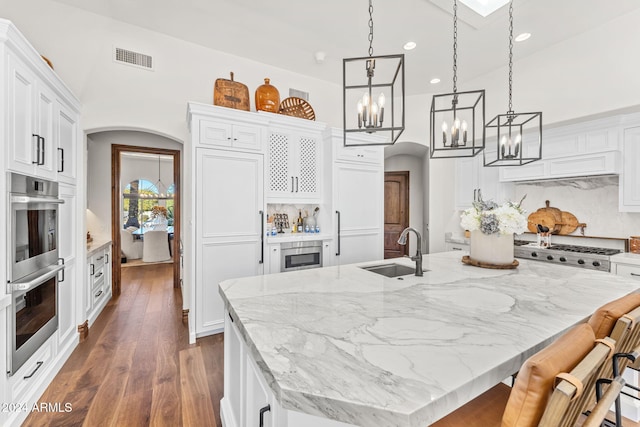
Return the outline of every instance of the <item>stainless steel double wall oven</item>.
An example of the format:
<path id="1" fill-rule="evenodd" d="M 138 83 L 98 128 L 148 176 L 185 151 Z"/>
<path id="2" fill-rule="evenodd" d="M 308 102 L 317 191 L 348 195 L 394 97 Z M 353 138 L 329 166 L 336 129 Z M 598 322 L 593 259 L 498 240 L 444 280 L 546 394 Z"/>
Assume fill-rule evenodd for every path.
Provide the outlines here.
<path id="1" fill-rule="evenodd" d="M 8 336 L 8 374 L 13 375 L 28 359 L 58 328 L 58 283 L 64 281 L 64 263 L 58 256 L 59 206 L 64 201 L 58 198 L 58 183 L 18 174 L 12 173 L 9 176 L 9 188 L 8 201 L 10 222 L 7 241 L 9 246 L 10 263 L 8 267 L 7 292 L 12 294 L 12 306 L 8 316 L 9 331 Z"/>

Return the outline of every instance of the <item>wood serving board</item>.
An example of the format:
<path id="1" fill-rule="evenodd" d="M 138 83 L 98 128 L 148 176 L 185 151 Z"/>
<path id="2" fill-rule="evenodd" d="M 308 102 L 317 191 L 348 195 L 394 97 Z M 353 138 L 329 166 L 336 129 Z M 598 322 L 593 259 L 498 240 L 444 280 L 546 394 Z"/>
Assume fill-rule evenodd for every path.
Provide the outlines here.
<path id="1" fill-rule="evenodd" d="M 514 259 L 511 264 L 496 264 L 486 263 L 474 260 L 468 256 L 462 256 L 462 262 L 465 264 L 483 268 L 494 269 L 513 269 L 517 268 L 519 264 L 518 260 Z"/>
<path id="2" fill-rule="evenodd" d="M 249 92 L 247 86 L 241 83 L 234 81 L 234 75 L 232 71 L 230 74 L 231 79 L 216 79 L 214 87 L 214 105 L 247 111 L 251 110 L 250 109 Z"/>

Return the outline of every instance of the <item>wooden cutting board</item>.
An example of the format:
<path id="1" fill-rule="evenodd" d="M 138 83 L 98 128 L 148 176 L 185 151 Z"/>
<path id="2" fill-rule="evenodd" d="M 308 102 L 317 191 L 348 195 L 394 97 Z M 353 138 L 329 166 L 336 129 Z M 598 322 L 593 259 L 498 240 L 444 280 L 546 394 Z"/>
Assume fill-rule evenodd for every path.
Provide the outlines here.
<path id="1" fill-rule="evenodd" d="M 561 218 L 561 228 L 558 234 L 563 235 L 567 235 L 572 233 L 579 227 L 586 227 L 586 223 L 581 223 L 577 220 L 576 216 L 569 212 L 563 211 L 561 213 L 562 220 Z"/>
<path id="2" fill-rule="evenodd" d="M 247 86 L 241 83 L 234 81 L 234 73 L 230 72 L 230 80 L 224 79 L 216 79 L 214 87 L 214 105 L 222 106 L 237 109 L 248 111 L 250 110 L 250 103 L 249 92 Z"/>
<path id="3" fill-rule="evenodd" d="M 562 227 L 562 210 L 550 206 L 550 201 L 546 199 L 545 203 L 546 207 L 541 208 L 529 215 L 528 220 L 528 230 L 536 234 L 538 232 L 537 228 L 537 224 L 540 224 L 549 228 L 550 232 L 554 234 L 559 233 Z"/>

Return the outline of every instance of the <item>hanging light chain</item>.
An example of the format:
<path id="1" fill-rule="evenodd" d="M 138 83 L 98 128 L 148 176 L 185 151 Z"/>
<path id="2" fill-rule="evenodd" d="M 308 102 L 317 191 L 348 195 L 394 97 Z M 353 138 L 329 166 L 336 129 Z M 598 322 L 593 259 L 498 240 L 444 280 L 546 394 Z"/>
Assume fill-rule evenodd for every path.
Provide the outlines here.
<path id="1" fill-rule="evenodd" d="M 373 41 L 373 17 L 372 19 L 373 9 L 372 0 L 369 0 L 369 13 L 370 17 L 369 22 L 369 34 L 368 38 L 369 42 L 369 51 L 368 49 L 369 56 L 373 56 L 373 49 L 372 45 Z"/>
<path id="2" fill-rule="evenodd" d="M 513 0 L 511 0 L 509 7 L 509 33 L 510 31 L 509 40 L 509 101 L 509 112 L 513 114 L 512 101 L 512 95 L 513 73 Z"/>
<path id="3" fill-rule="evenodd" d="M 453 48 L 453 93 L 457 92 L 457 0 L 454 0 L 454 15 Z"/>

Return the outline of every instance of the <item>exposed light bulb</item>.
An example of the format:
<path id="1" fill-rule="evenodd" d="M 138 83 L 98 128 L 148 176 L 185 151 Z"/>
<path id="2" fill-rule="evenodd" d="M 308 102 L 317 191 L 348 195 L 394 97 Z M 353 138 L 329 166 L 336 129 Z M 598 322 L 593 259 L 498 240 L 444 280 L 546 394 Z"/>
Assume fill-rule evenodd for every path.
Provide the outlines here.
<path id="1" fill-rule="evenodd" d="M 378 103 L 380 107 L 380 108 L 384 107 L 385 103 L 385 98 L 384 93 L 379 94 Z"/>
<path id="2" fill-rule="evenodd" d="M 362 101 L 358 101 L 357 106 L 357 110 L 359 114 L 360 112 L 360 115 L 363 111 L 363 105 Z"/>

